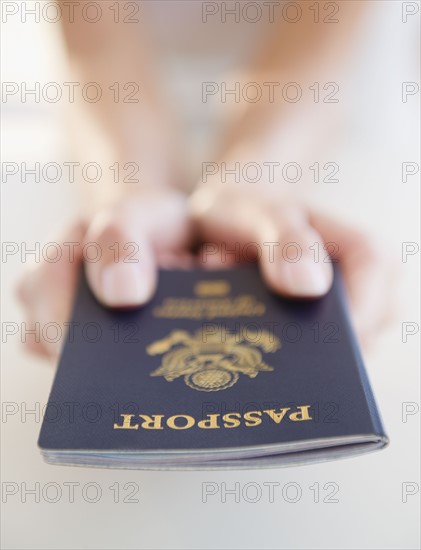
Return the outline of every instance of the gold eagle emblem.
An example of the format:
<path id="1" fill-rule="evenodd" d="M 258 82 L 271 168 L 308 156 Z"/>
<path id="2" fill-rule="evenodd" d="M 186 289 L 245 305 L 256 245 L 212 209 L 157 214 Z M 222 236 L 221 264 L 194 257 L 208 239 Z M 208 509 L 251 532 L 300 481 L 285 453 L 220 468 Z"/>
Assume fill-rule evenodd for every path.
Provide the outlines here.
<path id="1" fill-rule="evenodd" d="M 280 341 L 275 335 L 263 330 L 256 332 L 249 330 L 234 334 L 220 327 L 217 331 L 209 335 L 203 329 L 196 332 L 192 335 L 185 331 L 176 330 L 171 332 L 167 337 L 152 343 L 145 349 L 150 356 L 164 354 L 161 365 L 149 375 L 154 376 L 163 376 L 167 381 L 171 381 L 183 375 L 185 384 L 191 388 L 200 391 L 218 391 L 226 389 L 232 386 L 237 382 L 240 373 L 255 378 L 259 372 L 275 370 L 263 361 L 261 353 L 258 348 L 267 353 L 273 353 L 281 347 Z"/>

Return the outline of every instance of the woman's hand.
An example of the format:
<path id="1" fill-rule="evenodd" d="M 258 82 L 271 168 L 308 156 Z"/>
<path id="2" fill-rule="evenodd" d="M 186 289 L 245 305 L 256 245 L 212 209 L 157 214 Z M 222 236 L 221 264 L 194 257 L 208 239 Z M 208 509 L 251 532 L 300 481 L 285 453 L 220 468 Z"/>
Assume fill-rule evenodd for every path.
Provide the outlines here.
<path id="1" fill-rule="evenodd" d="M 320 213 L 290 197 L 272 196 L 264 193 L 262 187 L 247 191 L 247 185 L 212 184 L 199 186 L 190 198 L 190 214 L 201 240 L 206 243 L 202 253 L 203 263 L 220 265 L 222 259 L 231 262 L 243 254 L 249 262 L 254 250 L 259 259 L 261 273 L 268 286 L 281 295 L 300 298 L 315 298 L 323 296 L 330 288 L 333 276 L 332 261 L 339 261 L 350 299 L 354 324 L 362 342 L 366 345 L 390 316 L 394 308 L 390 299 L 390 289 L 394 287 L 396 272 L 383 244 L 372 239 L 368 235 L 329 216 Z"/>
<path id="2" fill-rule="evenodd" d="M 61 240 L 63 252 L 61 260 L 55 263 L 43 262 L 27 273 L 18 291 L 27 311 L 29 325 L 39 322 L 41 326 L 53 322 L 62 324 L 69 318 L 80 264 L 84 261 L 88 282 L 97 299 L 107 307 L 139 307 L 148 302 L 154 294 L 157 282 L 158 268 L 188 268 L 198 264 L 205 269 L 226 268 L 237 262 L 258 260 L 263 278 L 270 288 L 282 295 L 294 298 L 317 298 L 323 296 L 331 287 L 333 274 L 331 259 L 340 262 L 350 296 L 355 326 L 365 342 L 376 332 L 388 313 L 386 306 L 393 275 L 382 246 L 369 240 L 366 235 L 288 198 L 271 199 L 258 192 L 243 192 L 229 186 L 200 186 L 188 199 L 181 193 L 169 190 L 149 191 L 126 199 L 114 207 L 97 214 L 89 224 L 78 224 Z M 31 350 L 47 356 L 56 356 L 61 345 L 33 341 L 27 344 Z M 191 250 L 199 241 L 204 243 L 195 257 Z M 100 260 L 91 260 L 101 250 Z"/>
<path id="3" fill-rule="evenodd" d="M 125 199 L 113 207 L 99 212 L 89 223 L 77 223 L 58 241 L 61 246 L 62 255 L 59 261 L 52 263 L 44 261 L 28 270 L 18 288 L 19 296 L 26 309 L 28 328 L 33 328 L 37 322 L 41 328 L 52 322 L 57 323 L 63 328 L 63 323 L 69 319 L 80 267 L 83 261 L 91 289 L 99 301 L 107 307 L 138 307 L 149 301 L 156 288 L 158 267 L 186 268 L 193 262 L 189 251 L 191 234 L 187 209 L 187 198 L 181 193 L 167 189 L 155 191 L 146 191 Z M 60 352 L 61 343 L 53 344 L 42 340 L 38 343 L 29 338 L 26 347 L 41 355 L 53 357 Z M 92 261 L 100 253 L 100 260 Z"/>

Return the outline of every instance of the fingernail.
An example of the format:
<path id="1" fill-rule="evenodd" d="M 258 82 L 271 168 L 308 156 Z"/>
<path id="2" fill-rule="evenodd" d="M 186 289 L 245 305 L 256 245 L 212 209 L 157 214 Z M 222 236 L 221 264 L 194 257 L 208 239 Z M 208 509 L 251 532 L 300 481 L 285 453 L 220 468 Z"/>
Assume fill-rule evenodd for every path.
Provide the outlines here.
<path id="1" fill-rule="evenodd" d="M 101 275 L 102 294 L 103 298 L 107 305 L 115 307 L 122 306 L 120 307 L 139 305 L 146 303 L 149 299 L 152 293 L 152 285 L 151 276 L 144 271 L 139 264 L 132 264 L 120 262 L 107 266 L 103 271 Z"/>
<path id="2" fill-rule="evenodd" d="M 283 262 L 280 275 L 284 284 L 292 295 L 302 297 L 315 297 L 324 295 L 329 289 L 332 280 L 326 267 L 316 262 L 310 257 L 302 256 L 296 263 Z"/>

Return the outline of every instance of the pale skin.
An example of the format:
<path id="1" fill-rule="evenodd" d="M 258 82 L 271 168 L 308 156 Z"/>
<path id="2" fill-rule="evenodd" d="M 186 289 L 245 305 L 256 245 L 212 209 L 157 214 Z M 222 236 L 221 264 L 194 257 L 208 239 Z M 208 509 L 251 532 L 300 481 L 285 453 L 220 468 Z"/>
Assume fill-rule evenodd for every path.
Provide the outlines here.
<path id="1" fill-rule="evenodd" d="M 61 242 L 75 242 L 74 257 L 64 254 L 60 262 L 40 264 L 26 274 L 19 288 L 19 295 L 26 309 L 29 323 L 65 322 L 69 317 L 82 256 L 83 243 L 96 241 L 104 253 L 100 261 L 85 264 L 88 281 L 93 292 L 101 303 L 110 308 L 141 307 L 151 299 L 156 288 L 159 268 L 187 268 L 197 264 L 205 268 L 227 268 L 223 254 L 197 252 L 198 243 L 213 243 L 215 251 L 223 244 L 230 251 L 238 242 L 241 249 L 250 242 L 259 244 L 262 253 L 258 260 L 262 276 L 271 289 L 284 296 L 311 299 L 323 296 L 332 285 L 332 263 L 316 262 L 310 248 L 330 241 L 338 244 L 335 259 L 340 262 L 349 295 L 355 327 L 364 343 L 371 341 L 391 312 L 384 299 L 396 275 L 382 246 L 360 231 L 337 220 L 334 214 L 321 213 L 297 196 L 242 184 L 223 185 L 218 176 L 208 178 L 207 183 L 186 182 L 176 118 L 159 93 L 153 69 L 153 45 L 145 36 L 141 45 L 136 29 L 119 27 L 108 22 L 90 26 L 81 19 L 72 24 L 65 24 L 63 29 L 70 60 L 82 80 L 101 82 L 141 82 L 145 100 L 138 106 L 102 102 L 92 107 L 88 115 L 107 137 L 115 155 L 122 163 L 135 160 L 142 164 L 145 179 L 140 187 L 128 190 L 124 187 L 105 189 L 89 198 L 89 207 L 72 227 L 63 233 Z M 269 35 L 267 49 L 262 58 L 254 60 L 247 74 L 237 78 L 252 81 L 269 81 L 284 77 L 286 81 L 295 81 L 339 66 L 352 42 L 354 29 L 363 9 L 363 2 L 353 1 L 342 5 L 341 24 L 320 28 L 306 19 L 282 32 Z M 221 142 L 219 159 L 228 162 L 264 158 L 263 151 L 277 141 L 277 129 L 288 114 L 287 105 L 275 113 L 273 105 L 262 103 L 240 106 L 232 115 L 231 129 Z M 28 341 L 29 350 L 54 358 L 60 351 L 60 344 Z M 299 262 L 291 263 L 282 256 L 283 244 L 296 242 L 304 253 Z M 126 262 L 133 249 L 124 250 L 125 244 L 134 242 L 140 246 L 134 262 Z M 280 243 L 274 249 L 264 245 L 269 242 Z M 228 265 L 238 259 L 227 255 Z M 115 242 L 120 250 L 116 261 Z"/>

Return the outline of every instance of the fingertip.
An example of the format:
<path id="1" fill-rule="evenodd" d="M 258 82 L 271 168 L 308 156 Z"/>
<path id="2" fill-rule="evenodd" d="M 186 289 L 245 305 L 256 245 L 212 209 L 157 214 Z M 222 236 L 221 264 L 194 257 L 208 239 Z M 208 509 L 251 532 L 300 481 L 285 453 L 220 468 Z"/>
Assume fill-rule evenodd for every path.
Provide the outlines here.
<path id="1" fill-rule="evenodd" d="M 263 270 L 264 276 L 269 286 L 276 292 L 282 295 L 293 298 L 312 299 L 323 297 L 330 290 L 333 280 L 333 272 L 331 267 L 320 266 L 307 259 L 303 259 L 296 263 L 281 262 L 275 267 L 267 266 Z"/>
<path id="2" fill-rule="evenodd" d="M 103 267 L 97 279 L 90 280 L 91 287 L 95 295 L 100 302 L 107 307 L 115 308 L 140 307 L 150 301 L 155 291 L 157 277 L 155 272 L 151 269 L 146 270 L 143 265 L 121 262 L 109 264 Z"/>

